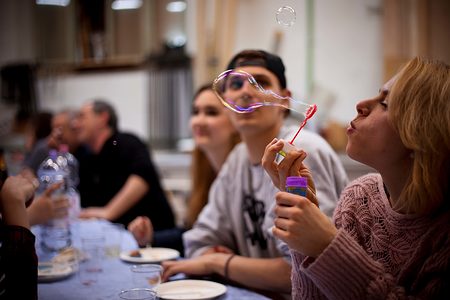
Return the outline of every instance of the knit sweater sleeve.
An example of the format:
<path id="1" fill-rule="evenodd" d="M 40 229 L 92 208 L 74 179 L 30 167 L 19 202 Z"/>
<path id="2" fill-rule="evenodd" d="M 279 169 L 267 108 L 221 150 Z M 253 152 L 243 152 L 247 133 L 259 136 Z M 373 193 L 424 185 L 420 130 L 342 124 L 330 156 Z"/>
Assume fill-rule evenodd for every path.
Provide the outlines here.
<path id="1" fill-rule="evenodd" d="M 421 261 L 422 265 L 415 273 L 412 282 L 420 282 L 420 286 L 411 292 L 412 281 L 402 280 L 400 276 L 395 276 L 388 271 L 382 263 L 373 258 L 363 246 L 364 234 L 349 230 L 348 222 L 352 222 L 344 211 L 353 211 L 357 216 L 359 212 L 356 206 L 349 210 L 345 205 L 355 205 L 355 193 L 361 195 L 360 186 L 356 185 L 343 192 L 340 203 L 335 213 L 335 223 L 339 230 L 337 235 L 326 249 L 316 258 L 306 257 L 296 252 L 292 252 L 293 268 L 292 278 L 293 282 L 293 299 L 409 299 L 422 299 L 427 298 L 431 295 L 442 295 L 442 291 L 448 290 L 443 286 L 448 278 L 448 257 L 450 253 L 447 246 L 441 244 L 432 255 L 439 256 L 431 263 Z M 347 195 L 352 195 L 352 199 L 346 199 Z M 445 236 L 439 239 L 445 241 Z M 417 265 L 418 261 L 412 265 Z M 439 260 L 439 264 L 434 263 Z"/>

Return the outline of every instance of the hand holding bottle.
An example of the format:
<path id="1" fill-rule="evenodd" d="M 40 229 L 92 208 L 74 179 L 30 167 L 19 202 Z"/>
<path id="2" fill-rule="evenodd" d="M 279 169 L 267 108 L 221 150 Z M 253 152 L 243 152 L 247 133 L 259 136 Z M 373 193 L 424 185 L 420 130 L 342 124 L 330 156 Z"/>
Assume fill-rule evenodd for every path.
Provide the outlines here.
<path id="1" fill-rule="evenodd" d="M 20 175 L 15 176 L 11 176 L 6 179 L 1 188 L 0 195 L 0 206 L 3 220 L 5 224 L 21 226 L 26 228 L 30 227 L 26 211 L 26 207 L 32 200 L 37 186 L 36 182 Z"/>
<path id="2" fill-rule="evenodd" d="M 291 248 L 305 255 L 313 257 L 319 256 L 335 237 L 337 233 L 337 229 L 326 215 L 320 211 L 320 209 L 310 201 L 304 197 L 285 192 L 278 192 L 276 196 L 276 205 L 274 210 L 275 214 L 274 223 L 272 230 L 273 235 L 286 243 Z"/>
<path id="3" fill-rule="evenodd" d="M 69 201 L 67 196 L 62 194 L 54 195 L 52 194 L 62 187 L 63 183 L 61 182 L 52 185 L 48 188 L 40 195 L 34 200 L 33 204 L 28 207 L 28 214 L 31 225 L 43 224 L 51 220 L 65 217 L 68 215 L 68 211 L 70 207 Z"/>

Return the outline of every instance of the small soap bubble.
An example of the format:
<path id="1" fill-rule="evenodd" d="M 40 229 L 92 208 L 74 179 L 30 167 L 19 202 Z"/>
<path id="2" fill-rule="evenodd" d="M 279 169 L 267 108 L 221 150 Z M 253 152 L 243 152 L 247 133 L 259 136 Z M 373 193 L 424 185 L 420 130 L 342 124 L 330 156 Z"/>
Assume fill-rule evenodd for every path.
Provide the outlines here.
<path id="1" fill-rule="evenodd" d="M 296 13 L 294 9 L 292 7 L 288 6 L 281 6 L 277 11 L 276 16 L 277 22 L 281 25 L 287 26 L 291 26 L 295 23 L 296 19 Z"/>

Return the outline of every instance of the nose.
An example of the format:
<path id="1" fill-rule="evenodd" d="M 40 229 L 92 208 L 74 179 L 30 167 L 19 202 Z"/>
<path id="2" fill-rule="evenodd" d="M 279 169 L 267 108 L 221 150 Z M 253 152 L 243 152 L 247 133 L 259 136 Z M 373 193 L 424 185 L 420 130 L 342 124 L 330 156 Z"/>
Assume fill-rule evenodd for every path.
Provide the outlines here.
<path id="1" fill-rule="evenodd" d="M 369 114 L 370 110 L 370 100 L 364 100 L 357 103 L 356 108 L 358 115 L 366 116 Z"/>
<path id="2" fill-rule="evenodd" d="M 255 88 L 251 83 L 246 80 L 243 85 L 241 89 L 242 94 L 241 95 L 240 99 L 246 103 L 252 102 L 251 101 L 255 94 Z"/>
<path id="3" fill-rule="evenodd" d="M 201 112 L 199 112 L 191 116 L 191 124 L 194 125 L 200 125 L 204 123 L 205 123 L 205 114 Z"/>

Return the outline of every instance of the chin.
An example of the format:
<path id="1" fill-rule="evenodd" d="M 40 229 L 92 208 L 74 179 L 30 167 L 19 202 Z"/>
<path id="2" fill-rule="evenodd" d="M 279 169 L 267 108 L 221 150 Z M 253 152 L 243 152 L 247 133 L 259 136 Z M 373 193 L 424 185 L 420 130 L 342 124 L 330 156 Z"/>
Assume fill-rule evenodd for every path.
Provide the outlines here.
<path id="1" fill-rule="evenodd" d="M 210 140 L 207 138 L 196 138 L 195 141 L 195 145 L 200 148 L 208 147 L 210 143 Z"/>
<path id="2" fill-rule="evenodd" d="M 346 148 L 346 152 L 347 156 L 356 161 L 361 162 L 360 155 L 359 157 L 358 152 L 352 151 L 351 143 L 349 142 L 348 141 Z"/>

